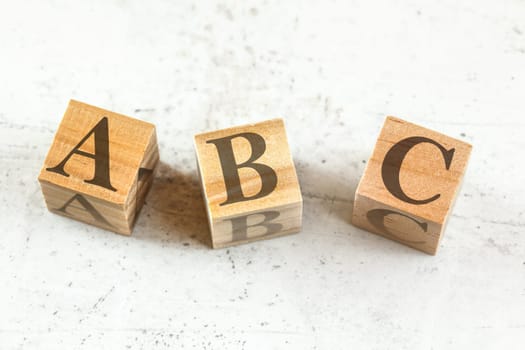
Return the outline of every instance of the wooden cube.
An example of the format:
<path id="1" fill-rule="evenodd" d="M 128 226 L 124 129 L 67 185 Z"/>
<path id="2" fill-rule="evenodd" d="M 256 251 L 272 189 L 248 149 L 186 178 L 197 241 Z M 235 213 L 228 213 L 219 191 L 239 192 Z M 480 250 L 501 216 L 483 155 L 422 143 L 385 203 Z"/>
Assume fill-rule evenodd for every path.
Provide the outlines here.
<path id="1" fill-rule="evenodd" d="M 200 134 L 194 137 L 199 174 L 208 215 L 213 247 L 219 248 L 257 240 L 275 237 L 300 231 L 302 221 L 302 197 L 293 161 L 290 153 L 283 121 L 280 118 L 259 123 Z"/>
<path id="2" fill-rule="evenodd" d="M 432 255 L 436 254 L 440 240 L 466 168 L 472 147 L 467 143 L 393 117 L 387 117 L 371 157 L 356 192 L 352 219 L 352 223 L 357 226 L 399 242 Z"/>
<path id="3" fill-rule="evenodd" d="M 154 171 L 159 159 L 159 155 L 154 125 L 76 101 L 71 100 L 56 134 L 39 176 L 39 179 L 48 209 L 52 212 L 79 220 L 106 229 L 119 233 L 129 235 L 153 180 Z"/>

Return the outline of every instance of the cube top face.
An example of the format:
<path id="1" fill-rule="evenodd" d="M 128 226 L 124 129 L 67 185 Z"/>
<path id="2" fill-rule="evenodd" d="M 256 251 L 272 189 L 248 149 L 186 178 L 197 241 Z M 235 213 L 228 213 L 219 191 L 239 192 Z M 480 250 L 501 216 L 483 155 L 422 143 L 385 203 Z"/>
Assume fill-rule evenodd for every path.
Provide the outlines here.
<path id="1" fill-rule="evenodd" d="M 261 211 L 269 208 L 282 207 L 288 207 L 302 202 L 302 198 L 294 164 L 290 153 L 283 121 L 280 118 L 264 122 L 231 128 L 195 135 L 194 140 L 197 153 L 198 165 L 210 219 L 217 220 Z"/>
<path id="2" fill-rule="evenodd" d="M 149 147 L 156 147 L 156 137 L 154 125 L 77 101 L 71 100 L 69 104 L 50 148 L 39 176 L 39 181 L 54 184 L 68 189 L 74 192 L 86 195 L 118 205 L 126 205 L 130 200 L 130 193 L 136 190 L 136 181 L 139 170 Z"/>
<path id="3" fill-rule="evenodd" d="M 471 151 L 472 146 L 464 142 L 416 125 L 394 117 L 387 117 L 378 139 L 374 150 L 357 190 L 358 194 L 428 221 L 443 224 L 446 219 L 460 185 Z"/>

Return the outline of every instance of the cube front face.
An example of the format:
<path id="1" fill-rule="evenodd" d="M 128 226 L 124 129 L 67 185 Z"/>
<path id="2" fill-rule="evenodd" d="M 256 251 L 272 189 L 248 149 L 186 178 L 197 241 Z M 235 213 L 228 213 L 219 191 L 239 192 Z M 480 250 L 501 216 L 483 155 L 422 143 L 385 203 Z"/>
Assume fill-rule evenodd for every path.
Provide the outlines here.
<path id="1" fill-rule="evenodd" d="M 386 205 L 383 203 L 357 194 L 354 203 L 354 207 L 352 217 L 352 223 L 356 226 L 363 228 L 369 231 L 398 242 L 429 254 L 435 254 L 440 241 L 443 225 L 438 224 L 419 217 L 411 213 L 401 211 L 397 208 Z"/>
<path id="2" fill-rule="evenodd" d="M 213 247 L 223 247 L 260 239 L 265 239 L 299 231 L 301 227 L 302 207 L 302 198 L 294 164 L 289 149 L 283 121 L 278 119 L 260 123 L 237 127 L 196 135 L 195 140 L 198 167 L 205 199 L 212 238 Z"/>
<path id="3" fill-rule="evenodd" d="M 151 124 L 72 100 L 69 104 L 49 151 L 39 177 L 46 203 L 50 211 L 123 234 L 130 234 L 134 221 L 152 182 L 154 170 L 158 162 L 159 157 L 155 131 L 155 127 Z"/>
<path id="4" fill-rule="evenodd" d="M 116 204 L 85 194 L 81 194 L 64 186 L 57 185 L 47 182 L 41 182 L 41 187 L 48 209 L 53 213 L 71 218 L 108 230 L 124 234 L 130 234 L 131 230 L 124 208 L 120 205 Z"/>
<path id="5" fill-rule="evenodd" d="M 397 241 L 430 254 L 435 254 L 447 219 L 460 185 L 471 151 L 469 144 L 394 117 L 388 117 L 386 120 L 364 174 L 357 189 L 352 220 L 353 224 Z"/>

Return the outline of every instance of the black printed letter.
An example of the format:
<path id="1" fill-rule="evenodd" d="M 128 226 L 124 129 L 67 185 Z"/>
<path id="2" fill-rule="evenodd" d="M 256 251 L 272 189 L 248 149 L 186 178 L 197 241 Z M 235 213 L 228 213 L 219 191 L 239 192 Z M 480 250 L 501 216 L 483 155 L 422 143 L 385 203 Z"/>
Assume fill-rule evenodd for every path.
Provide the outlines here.
<path id="1" fill-rule="evenodd" d="M 392 195 L 405 202 L 418 205 L 422 204 L 426 204 L 436 200 L 440 197 L 440 193 L 429 198 L 421 200 L 414 199 L 405 194 L 405 193 L 401 187 L 399 178 L 401 165 L 408 152 L 415 146 L 420 143 L 429 143 L 438 147 L 444 157 L 446 170 L 449 170 L 453 157 L 455 149 L 446 150 L 442 145 L 431 139 L 424 137 L 409 137 L 397 143 L 387 152 L 382 165 L 382 178 L 385 186 Z"/>
<path id="2" fill-rule="evenodd" d="M 118 191 L 110 184 L 109 149 L 109 144 L 108 121 L 107 117 L 103 117 L 100 121 L 75 147 L 59 164 L 54 167 L 45 169 L 48 171 L 57 173 L 69 178 L 69 174 L 65 172 L 64 167 L 74 153 L 86 157 L 94 159 L 95 163 L 94 169 L 94 177 L 90 180 L 85 180 L 85 182 L 106 188 L 112 191 Z M 92 134 L 94 134 L 95 148 L 94 154 L 85 152 L 79 149 Z"/>
<path id="3" fill-rule="evenodd" d="M 280 212 L 276 211 L 266 211 L 268 212 L 257 213 L 245 216 L 232 218 L 230 220 L 232 224 L 232 242 L 248 239 L 248 228 L 260 226 L 265 227 L 266 231 L 265 235 L 261 235 L 258 237 L 274 234 L 279 232 L 282 228 L 282 224 L 277 223 L 273 223 L 270 221 L 274 220 L 280 216 Z M 248 226 L 248 218 L 254 215 L 263 215 L 264 219 L 260 222 L 256 224 Z"/>
<path id="4" fill-rule="evenodd" d="M 224 177 L 225 185 L 227 193 L 227 200 L 219 205 L 225 205 L 260 198 L 269 195 L 275 188 L 277 184 L 277 176 L 274 169 L 264 164 L 254 162 L 263 155 L 266 149 L 266 145 L 264 140 L 259 134 L 247 132 L 208 141 L 206 143 L 213 143 L 217 148 L 218 153 Z M 262 185 L 259 193 L 249 197 L 244 196 L 242 192 L 241 184 L 238 171 L 241 168 L 250 168 L 258 172 L 261 178 Z M 232 143 L 232 138 L 243 137 L 251 144 L 252 153 L 249 159 L 241 164 L 236 164 Z"/>
<path id="5" fill-rule="evenodd" d="M 65 214 L 70 215 L 66 210 L 74 200 L 78 201 L 83 208 L 90 213 L 93 218 L 97 221 L 108 226 L 112 226 L 93 206 L 90 202 L 86 200 L 81 194 L 76 194 L 68 200 L 62 207 L 56 210 L 64 213 Z"/>
<path id="6" fill-rule="evenodd" d="M 389 215 L 396 215 L 404 217 L 414 222 L 425 232 L 427 232 L 428 224 L 423 222 L 420 222 L 404 214 L 394 211 L 386 209 L 375 209 L 368 211 L 366 215 L 368 220 L 376 229 L 384 234 L 391 236 L 396 239 L 408 243 L 414 243 L 418 244 L 425 243 L 424 241 L 415 241 L 405 240 L 398 237 L 389 231 L 385 225 L 384 222 L 385 217 Z"/>

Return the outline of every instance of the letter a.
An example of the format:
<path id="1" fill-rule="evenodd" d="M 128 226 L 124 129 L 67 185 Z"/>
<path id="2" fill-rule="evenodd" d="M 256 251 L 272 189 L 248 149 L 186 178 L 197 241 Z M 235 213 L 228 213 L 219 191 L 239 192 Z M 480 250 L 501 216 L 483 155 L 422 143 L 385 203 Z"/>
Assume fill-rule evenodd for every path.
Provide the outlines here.
<path id="1" fill-rule="evenodd" d="M 86 211 L 88 211 L 95 220 L 108 226 L 113 227 L 95 208 L 89 201 L 79 194 L 76 194 L 68 200 L 62 207 L 56 210 L 64 213 L 65 214 L 70 215 L 66 210 L 71 204 L 75 200 L 79 202 Z"/>
<path id="2" fill-rule="evenodd" d="M 59 164 L 51 168 L 46 168 L 47 171 L 54 172 L 64 176 L 69 177 L 69 174 L 65 172 L 64 167 L 71 157 L 76 154 L 93 159 L 95 161 L 94 174 L 93 178 L 90 180 L 84 180 L 84 182 L 106 188 L 112 191 L 117 191 L 117 189 L 112 186 L 110 182 L 109 151 L 109 144 L 108 121 L 107 117 L 103 117 L 73 149 Z M 92 134 L 94 135 L 95 149 L 93 154 L 83 151 L 79 149 Z"/>

